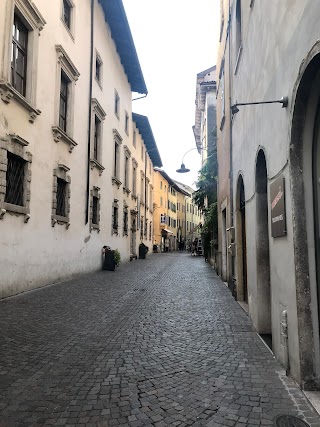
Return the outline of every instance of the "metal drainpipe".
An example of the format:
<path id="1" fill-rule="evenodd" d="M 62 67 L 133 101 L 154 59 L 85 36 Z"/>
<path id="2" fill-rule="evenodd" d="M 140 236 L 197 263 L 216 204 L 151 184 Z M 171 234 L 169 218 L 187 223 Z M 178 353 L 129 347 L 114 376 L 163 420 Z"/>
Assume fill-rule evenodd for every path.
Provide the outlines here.
<path id="1" fill-rule="evenodd" d="M 94 35 L 94 1 L 96 0 L 91 0 L 91 33 L 90 38 L 91 36 L 90 47 L 90 73 L 89 96 L 89 103 L 88 126 L 88 130 L 87 153 L 87 172 L 86 195 L 86 205 L 85 224 L 87 224 L 89 220 L 90 185 L 90 154 L 91 132 L 91 128 L 92 102 L 93 80 L 93 51 L 94 39 L 93 41 Z"/>
<path id="2" fill-rule="evenodd" d="M 232 87 L 231 82 L 231 9 L 230 0 L 229 1 L 229 17 L 228 30 L 227 37 L 229 41 L 228 43 L 229 51 L 229 92 L 229 103 L 228 107 L 230 128 L 230 145 L 229 152 L 230 172 L 229 176 L 230 182 L 230 226 L 231 230 L 234 226 L 233 201 L 233 167 L 232 158 L 233 154 L 232 131 L 232 120 L 231 107 L 230 109 L 231 103 L 231 91 Z M 229 271 L 231 275 L 230 280 L 232 289 L 234 285 L 234 257 L 231 252 L 231 267 Z M 232 234 L 229 235 L 232 236 Z"/>

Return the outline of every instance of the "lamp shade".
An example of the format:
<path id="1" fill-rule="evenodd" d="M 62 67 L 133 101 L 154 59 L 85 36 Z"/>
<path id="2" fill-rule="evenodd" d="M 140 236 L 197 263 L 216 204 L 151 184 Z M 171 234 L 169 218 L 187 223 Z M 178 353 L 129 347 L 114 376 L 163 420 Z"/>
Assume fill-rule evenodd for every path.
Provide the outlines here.
<path id="1" fill-rule="evenodd" d="M 180 168 L 176 170 L 176 172 L 181 173 L 185 173 L 190 172 L 190 169 L 189 169 L 184 166 L 186 165 L 182 163 Z"/>

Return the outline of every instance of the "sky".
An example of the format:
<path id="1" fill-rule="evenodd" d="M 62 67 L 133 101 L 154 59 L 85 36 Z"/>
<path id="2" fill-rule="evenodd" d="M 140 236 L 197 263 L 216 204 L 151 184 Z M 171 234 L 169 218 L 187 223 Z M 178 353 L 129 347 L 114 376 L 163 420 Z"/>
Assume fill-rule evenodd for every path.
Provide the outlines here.
<path id="1" fill-rule="evenodd" d="M 183 155 L 190 149 L 196 147 L 192 127 L 195 123 L 195 107 L 196 77 L 198 73 L 216 65 L 219 24 L 219 0 L 123 0 L 124 5 L 142 70 L 148 90 L 148 97 L 133 102 L 133 111 L 148 117 L 163 164 L 163 168 L 171 178 L 177 180 L 193 187 L 200 167 L 200 157 L 197 150 L 193 150 L 184 157 L 184 164 L 192 171 L 183 175 L 175 172 L 180 167 Z"/>

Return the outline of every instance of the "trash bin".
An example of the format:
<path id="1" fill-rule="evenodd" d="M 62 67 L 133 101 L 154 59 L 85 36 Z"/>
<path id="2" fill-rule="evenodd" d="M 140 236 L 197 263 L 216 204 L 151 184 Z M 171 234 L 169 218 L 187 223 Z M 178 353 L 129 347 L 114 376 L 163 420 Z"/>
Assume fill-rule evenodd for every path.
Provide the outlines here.
<path id="1" fill-rule="evenodd" d="M 142 243 L 139 246 L 139 258 L 141 259 L 145 259 L 146 257 L 146 255 L 148 251 L 148 247 Z"/>
<path id="2" fill-rule="evenodd" d="M 115 258 L 114 253 L 115 252 L 110 249 L 105 249 L 104 256 L 104 260 L 102 269 L 104 270 L 113 271 L 115 270 L 116 266 Z"/>
<path id="3" fill-rule="evenodd" d="M 158 253 L 159 252 L 159 248 L 157 244 L 154 244 L 153 247 L 153 251 L 154 253 Z"/>

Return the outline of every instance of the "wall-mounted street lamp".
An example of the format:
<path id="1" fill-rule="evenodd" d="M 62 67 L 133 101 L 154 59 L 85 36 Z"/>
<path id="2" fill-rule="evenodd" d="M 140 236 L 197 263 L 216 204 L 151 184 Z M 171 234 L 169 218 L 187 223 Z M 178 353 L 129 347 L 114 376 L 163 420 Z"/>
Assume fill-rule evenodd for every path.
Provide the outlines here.
<path id="1" fill-rule="evenodd" d="M 235 104 L 230 107 L 231 108 L 231 112 L 233 115 L 239 112 L 238 106 L 254 105 L 267 104 L 279 103 L 282 104 L 282 108 L 284 108 L 288 106 L 288 98 L 286 95 L 284 98 L 283 96 L 280 100 L 268 101 L 255 102 L 241 103 L 236 102 Z"/>
<path id="2" fill-rule="evenodd" d="M 187 154 L 191 151 L 196 149 L 197 151 L 198 149 L 198 147 L 194 147 L 187 151 L 183 156 L 181 166 L 180 168 L 176 170 L 176 172 L 181 173 L 185 173 L 190 172 L 190 169 L 186 168 L 184 163 L 183 163 L 185 155 Z M 203 150 L 208 151 L 207 149 L 200 147 L 199 150 Z"/>

